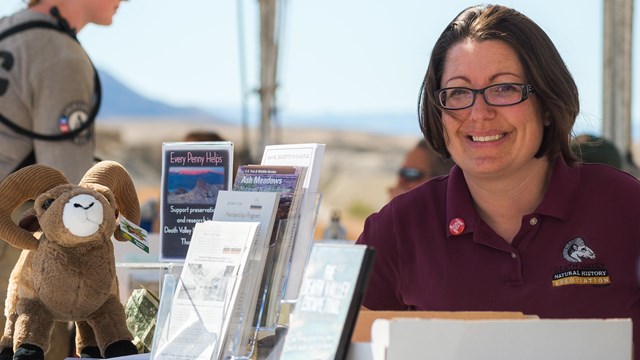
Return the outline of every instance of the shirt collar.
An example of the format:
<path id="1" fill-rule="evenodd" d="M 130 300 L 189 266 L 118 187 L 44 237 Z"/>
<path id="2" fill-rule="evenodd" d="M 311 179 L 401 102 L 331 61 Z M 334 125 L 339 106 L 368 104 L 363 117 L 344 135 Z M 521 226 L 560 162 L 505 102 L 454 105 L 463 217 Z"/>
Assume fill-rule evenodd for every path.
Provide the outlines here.
<path id="1" fill-rule="evenodd" d="M 554 217 L 563 220 L 567 220 L 571 211 L 572 204 L 579 191 L 580 175 L 580 166 L 570 167 L 563 158 L 559 157 L 555 160 L 552 171 L 546 191 L 542 201 L 535 212 L 540 214 Z"/>
<path id="2" fill-rule="evenodd" d="M 552 171 L 546 191 L 542 201 L 534 213 L 555 217 L 564 220 L 568 218 L 574 198 L 577 194 L 580 177 L 580 167 L 571 167 L 559 156 L 552 166 Z M 447 189 L 446 218 L 447 233 L 449 237 L 456 236 L 473 232 L 476 222 L 477 212 L 473 206 L 473 202 L 462 171 L 456 164 L 450 172 Z M 455 234 L 448 228 L 457 219 L 462 220 L 464 227 L 461 233 Z"/>

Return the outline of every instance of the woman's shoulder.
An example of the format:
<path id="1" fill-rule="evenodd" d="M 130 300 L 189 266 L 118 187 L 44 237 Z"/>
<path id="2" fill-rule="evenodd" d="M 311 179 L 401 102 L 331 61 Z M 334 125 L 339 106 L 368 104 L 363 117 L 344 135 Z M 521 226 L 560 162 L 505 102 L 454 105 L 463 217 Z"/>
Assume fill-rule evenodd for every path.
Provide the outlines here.
<path id="1" fill-rule="evenodd" d="M 440 208 L 445 206 L 448 184 L 449 175 L 434 177 L 426 182 L 409 191 L 399 195 L 392 199 L 390 203 L 395 212 L 407 212 L 414 213 L 418 210 L 426 212 L 430 209 Z"/>
<path id="2" fill-rule="evenodd" d="M 581 177 L 587 181 L 602 181 L 600 180 L 618 181 L 623 183 L 636 184 L 640 185 L 640 180 L 628 172 L 609 165 L 596 163 L 581 163 L 576 165 L 580 170 Z"/>
<path id="3" fill-rule="evenodd" d="M 601 191 L 606 189 L 609 192 L 623 192 L 628 194 L 631 192 L 640 195 L 640 180 L 628 172 L 605 164 L 583 163 L 578 165 L 580 172 L 581 183 L 586 191 L 594 190 Z"/>

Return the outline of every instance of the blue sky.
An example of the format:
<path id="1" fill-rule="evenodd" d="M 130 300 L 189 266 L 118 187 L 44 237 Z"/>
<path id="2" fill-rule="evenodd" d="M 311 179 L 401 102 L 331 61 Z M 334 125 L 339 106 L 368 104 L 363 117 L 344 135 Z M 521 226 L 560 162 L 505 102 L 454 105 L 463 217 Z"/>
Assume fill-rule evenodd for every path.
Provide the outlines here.
<path id="1" fill-rule="evenodd" d="M 434 1 L 414 0 L 287 0 L 285 4 L 279 83 L 279 105 L 283 115 L 318 116 L 325 114 L 363 114 L 415 112 L 418 91 L 434 41 L 448 22 L 462 9 L 478 2 L 457 0 Z M 241 102 L 240 59 L 238 9 L 243 7 L 247 84 L 250 89 L 258 87 L 257 0 L 133 0 L 122 3 L 111 27 L 89 26 L 81 32 L 80 39 L 97 66 L 109 72 L 135 90 L 147 96 L 176 105 L 193 105 L 209 109 L 238 107 Z M 602 0 L 522 0 L 500 2 L 516 8 L 537 22 L 552 38 L 573 74 L 580 90 L 582 111 L 577 124 L 579 130 L 599 132 L 602 107 Z M 3 0 L 0 4 L 0 15 L 6 15 L 25 6 L 22 0 Z M 257 97 L 250 96 L 253 105 L 257 105 Z M 639 117 L 634 105 L 633 117 Z M 634 81 L 634 95 L 639 93 Z M 636 64 L 640 57 L 634 54 Z"/>

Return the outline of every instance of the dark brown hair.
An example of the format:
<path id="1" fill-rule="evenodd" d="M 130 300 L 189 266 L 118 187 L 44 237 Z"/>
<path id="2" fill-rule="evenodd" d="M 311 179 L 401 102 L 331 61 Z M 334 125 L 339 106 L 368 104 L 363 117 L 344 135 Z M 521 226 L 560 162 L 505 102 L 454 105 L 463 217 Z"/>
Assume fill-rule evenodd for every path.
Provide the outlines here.
<path id="1" fill-rule="evenodd" d="M 545 156 L 552 160 L 560 155 L 571 165 L 576 160 L 570 149 L 570 140 L 572 128 L 579 111 L 579 99 L 577 87 L 568 69 L 550 38 L 537 24 L 524 15 L 513 9 L 497 5 L 470 7 L 461 12 L 445 29 L 436 42 L 432 52 L 426 74 L 421 87 L 418 105 L 420 126 L 425 138 L 432 148 L 445 157 L 450 157 L 446 144 L 443 130 L 441 109 L 437 107 L 434 91 L 439 89 L 448 51 L 456 44 L 466 39 L 478 41 L 491 40 L 498 40 L 513 48 L 523 66 L 526 78 L 529 84 L 533 85 L 540 108 L 540 112 L 550 124 L 545 127 L 541 145 L 535 156 L 539 158 Z"/>

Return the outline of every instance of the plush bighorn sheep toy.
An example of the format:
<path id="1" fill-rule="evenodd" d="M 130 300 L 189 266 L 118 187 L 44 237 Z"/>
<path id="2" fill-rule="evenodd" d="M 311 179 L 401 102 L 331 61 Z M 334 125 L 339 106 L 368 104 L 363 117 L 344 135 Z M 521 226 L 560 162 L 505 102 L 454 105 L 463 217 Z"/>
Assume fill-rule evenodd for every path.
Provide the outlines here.
<path id="1" fill-rule="evenodd" d="M 112 237 L 126 241 L 116 221 L 119 213 L 132 222 L 138 224 L 140 220 L 139 204 L 133 183 L 128 173 L 119 163 L 104 160 L 91 168 L 78 185 L 72 185 L 60 171 L 43 165 L 31 165 L 10 175 L 0 185 L 0 238 L 23 251 L 11 275 L 8 288 L 5 313 L 7 320 L 3 336 L 0 342 L 0 359 L 42 359 L 49 346 L 49 338 L 54 321 L 75 321 L 77 326 L 76 346 L 79 354 L 94 357 L 112 357 L 137 353 L 126 325 L 124 310 L 119 300 Z M 24 216 L 18 227 L 11 219 L 12 211 L 29 199 L 35 200 L 32 216 Z"/>

